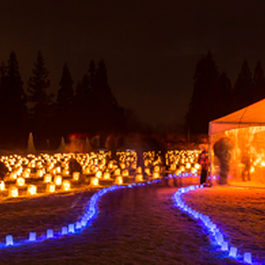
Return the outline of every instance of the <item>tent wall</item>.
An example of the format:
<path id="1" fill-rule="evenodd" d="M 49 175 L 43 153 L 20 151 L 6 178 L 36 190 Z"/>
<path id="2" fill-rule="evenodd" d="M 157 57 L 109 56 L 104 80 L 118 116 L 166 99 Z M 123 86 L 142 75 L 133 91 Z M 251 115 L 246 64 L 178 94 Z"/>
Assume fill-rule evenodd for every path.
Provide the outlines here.
<path id="1" fill-rule="evenodd" d="M 227 182 L 230 183 L 247 183 L 246 182 L 258 185 L 265 184 L 265 126 L 249 126 L 251 127 L 246 127 L 229 130 L 225 130 L 214 134 L 210 134 L 210 165 L 211 177 L 213 182 L 217 179 L 218 183 L 220 180 L 220 176 L 223 177 L 222 172 L 226 174 L 227 172 Z M 249 171 L 249 177 L 247 176 Z"/>

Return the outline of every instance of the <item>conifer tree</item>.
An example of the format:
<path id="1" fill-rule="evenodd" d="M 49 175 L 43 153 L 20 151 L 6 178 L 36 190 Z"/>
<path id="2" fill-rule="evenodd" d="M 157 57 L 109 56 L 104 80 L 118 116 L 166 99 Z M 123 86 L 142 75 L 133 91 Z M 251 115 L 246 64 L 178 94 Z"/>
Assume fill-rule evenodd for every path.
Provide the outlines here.
<path id="1" fill-rule="evenodd" d="M 232 88 L 230 79 L 227 76 L 225 72 L 222 72 L 219 77 L 219 86 L 218 101 L 215 103 L 217 103 L 216 108 L 218 111 L 216 117 L 217 118 L 226 115 L 230 113 L 232 109 L 231 104 Z"/>
<path id="2" fill-rule="evenodd" d="M 260 61 L 258 61 L 255 68 L 253 78 L 253 84 L 254 100 L 255 102 L 265 98 L 265 81 L 264 72 L 261 65 Z"/>
<path id="3" fill-rule="evenodd" d="M 35 62 L 32 70 L 33 76 L 29 78 L 28 85 L 28 96 L 29 102 L 33 104 L 30 110 L 31 120 L 31 125 L 30 129 L 33 133 L 35 141 L 36 141 L 37 145 L 39 144 L 41 148 L 45 148 L 47 139 L 51 137 L 50 132 L 51 134 L 51 123 L 52 115 L 51 111 L 52 99 L 52 94 L 48 95 L 47 89 L 50 87 L 50 81 L 48 78 L 49 73 L 45 66 L 44 58 L 43 57 L 41 51 L 38 51 L 36 64 Z"/>
<path id="4" fill-rule="evenodd" d="M 124 109 L 119 106 L 114 96 L 108 83 L 107 72 L 104 60 L 100 60 L 94 76 L 95 80 L 92 89 L 92 94 L 94 95 L 96 104 L 95 108 L 97 112 L 97 119 L 96 123 L 99 129 L 100 130 L 111 131 L 115 130 L 119 130 L 123 127 L 125 122 L 124 113 Z"/>
<path id="5" fill-rule="evenodd" d="M 60 88 L 59 88 L 56 101 L 56 113 L 57 129 L 57 133 L 58 133 L 60 137 L 65 136 L 65 137 L 70 133 L 74 131 L 74 125 L 73 106 L 74 96 L 73 81 L 67 63 L 65 63 L 63 67 L 63 69 L 61 79 L 59 83 Z"/>
<path id="6" fill-rule="evenodd" d="M 25 147 L 26 142 L 28 133 L 28 110 L 26 105 L 27 101 L 25 92 L 23 88 L 23 83 L 19 71 L 19 66 L 15 52 L 12 51 L 9 58 L 6 68 L 6 72 L 4 69 L 4 76 L 2 76 L 2 88 L 3 104 L 2 109 L 4 114 L 1 121 L 4 128 L 2 136 L 5 142 L 11 147 L 15 147 L 20 148 Z"/>
<path id="7" fill-rule="evenodd" d="M 249 68 L 248 63 L 245 59 L 242 65 L 241 70 L 235 83 L 234 88 L 232 92 L 233 93 L 232 97 L 233 101 L 233 110 L 237 110 L 247 106 L 255 101 L 254 96 L 252 80 L 252 75 Z"/>
<path id="8" fill-rule="evenodd" d="M 186 115 L 186 125 L 185 123 L 186 130 L 192 134 L 207 133 L 208 131 L 208 122 L 217 116 L 216 105 L 218 99 L 219 89 L 219 76 L 216 65 L 212 58 L 212 54 L 210 52 L 205 56 L 203 56 L 196 66 L 195 74 L 194 75 L 193 92 L 191 100 L 188 111 Z"/>

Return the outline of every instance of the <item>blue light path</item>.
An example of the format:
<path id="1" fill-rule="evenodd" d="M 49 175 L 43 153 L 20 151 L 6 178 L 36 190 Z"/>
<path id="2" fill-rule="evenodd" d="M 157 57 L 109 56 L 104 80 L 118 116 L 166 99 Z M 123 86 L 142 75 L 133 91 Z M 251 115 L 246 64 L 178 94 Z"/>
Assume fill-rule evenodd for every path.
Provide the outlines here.
<path id="1" fill-rule="evenodd" d="M 193 209 L 185 204 L 181 197 L 182 194 L 195 190 L 199 188 L 203 188 L 203 185 L 195 185 L 197 186 L 192 185 L 187 187 L 180 188 L 173 196 L 173 198 L 177 207 L 191 215 L 194 219 L 199 220 L 203 223 L 208 230 L 212 236 L 213 242 L 216 246 L 216 251 L 223 251 L 224 254 L 231 258 L 238 260 L 238 262 L 246 264 L 262 264 L 257 261 L 253 261 L 251 253 L 247 252 L 242 254 L 238 248 L 234 246 L 229 246 L 228 239 L 224 234 L 217 226 L 216 224 L 212 222 L 209 216 L 198 212 Z"/>
<path id="2" fill-rule="evenodd" d="M 47 229 L 45 236 L 37 237 L 35 232 L 30 232 L 28 236 L 28 240 L 22 240 L 14 241 L 13 236 L 7 234 L 5 243 L 0 243 L 0 248 L 5 248 L 10 247 L 19 246 L 31 243 L 42 242 L 49 239 L 58 239 L 72 234 L 79 233 L 91 223 L 95 217 L 97 213 L 97 204 L 99 200 L 102 196 L 108 192 L 111 192 L 120 189 L 128 188 L 132 188 L 138 186 L 143 186 L 147 184 L 157 183 L 162 180 L 158 179 L 156 180 L 139 183 L 135 183 L 127 185 L 116 185 L 101 189 L 92 196 L 88 202 L 85 210 L 82 215 L 77 222 L 68 224 L 68 226 L 63 226 L 60 231 L 53 231 L 53 229 Z"/>

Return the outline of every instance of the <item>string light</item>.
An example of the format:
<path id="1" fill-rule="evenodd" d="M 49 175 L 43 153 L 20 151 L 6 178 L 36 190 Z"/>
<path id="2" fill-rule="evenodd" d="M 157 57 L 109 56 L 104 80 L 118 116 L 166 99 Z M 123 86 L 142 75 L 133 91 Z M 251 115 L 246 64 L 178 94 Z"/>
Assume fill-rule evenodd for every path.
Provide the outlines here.
<path id="1" fill-rule="evenodd" d="M 200 219 L 207 228 L 212 235 L 215 240 L 216 246 L 221 247 L 221 251 L 225 252 L 228 256 L 228 257 L 236 259 L 240 261 L 244 260 L 243 261 L 248 264 L 253 264 L 252 261 L 252 257 L 251 253 L 247 252 L 246 252 L 242 255 L 239 254 L 239 252 L 238 248 L 233 246 L 229 246 L 228 242 L 224 240 L 225 236 L 224 235 L 217 226 L 217 225 L 212 222 L 209 216 L 205 215 L 194 210 L 191 207 L 187 206 L 181 198 L 181 195 L 190 191 L 192 191 L 204 187 L 201 185 L 191 185 L 193 186 L 184 187 L 179 189 L 178 191 L 174 193 L 173 198 L 174 201 L 177 207 L 178 207 L 182 210 L 193 216 L 194 219 Z"/>

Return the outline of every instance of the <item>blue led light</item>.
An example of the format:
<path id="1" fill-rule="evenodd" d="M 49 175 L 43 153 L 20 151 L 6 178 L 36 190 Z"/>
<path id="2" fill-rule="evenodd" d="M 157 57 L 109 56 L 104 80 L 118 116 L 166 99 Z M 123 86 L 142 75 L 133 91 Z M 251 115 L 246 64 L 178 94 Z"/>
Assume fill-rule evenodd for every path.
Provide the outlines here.
<path id="1" fill-rule="evenodd" d="M 252 257 L 251 253 L 245 251 L 244 255 L 242 255 L 237 254 L 239 253 L 238 248 L 234 247 L 235 246 L 230 246 L 230 249 L 227 241 L 225 241 L 223 233 L 219 229 L 216 224 L 211 221 L 209 216 L 205 215 L 194 210 L 185 204 L 181 198 L 181 195 L 188 192 L 199 188 L 203 188 L 203 185 L 197 185 L 195 186 L 190 186 L 183 188 L 178 189 L 178 191 L 174 193 L 173 198 L 174 201 L 177 207 L 193 216 L 194 219 L 200 219 L 203 223 L 209 230 L 215 240 L 215 242 L 220 248 L 221 246 L 221 251 L 226 252 L 229 257 L 232 258 L 236 259 L 241 261 L 243 258 L 243 262 L 247 263 L 248 264 L 253 264 L 252 261 Z"/>
<path id="2" fill-rule="evenodd" d="M 144 186 L 147 184 L 158 183 L 162 179 L 155 179 L 155 180 L 139 183 L 135 183 L 127 185 L 116 185 L 110 186 L 106 188 L 101 189 L 92 196 L 86 205 L 87 206 L 85 210 L 79 220 L 75 223 L 68 224 L 68 226 L 63 226 L 59 232 L 54 232 L 53 229 L 48 229 L 46 232 L 46 236 L 40 236 L 38 239 L 35 232 L 29 232 L 29 239 L 25 241 L 21 240 L 20 242 L 16 242 L 16 246 L 29 243 L 30 242 L 41 242 L 47 239 L 56 239 L 66 235 L 72 234 L 77 232 L 87 226 L 90 221 L 94 218 L 97 212 L 97 204 L 99 200 L 102 196 L 108 192 L 114 191 L 118 189 L 129 188 L 140 186 Z M 11 234 L 6 237 L 6 244 L 0 244 L 2 249 L 9 246 L 14 246 L 13 237 Z"/>

